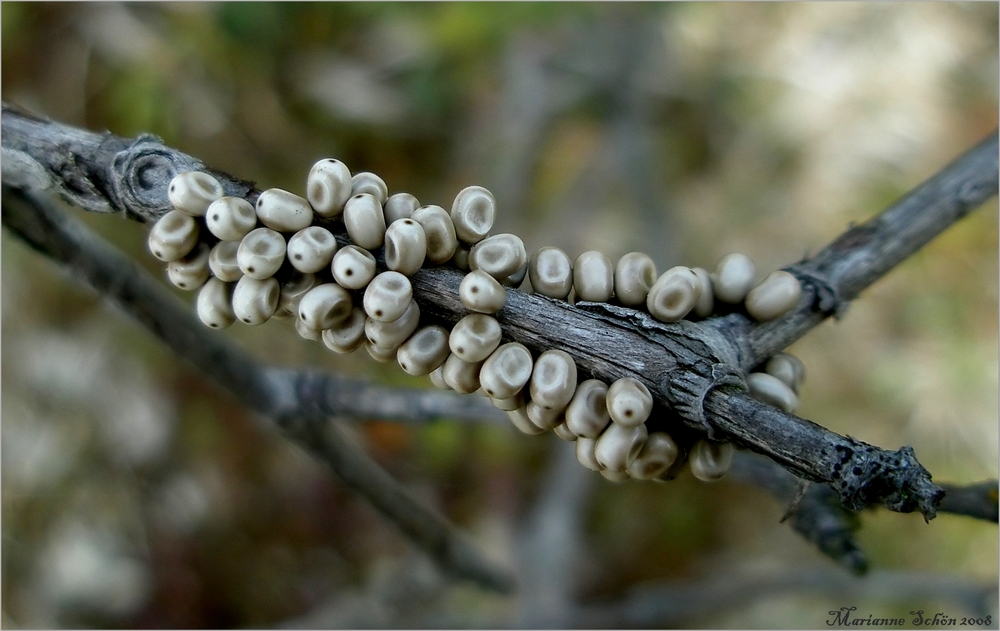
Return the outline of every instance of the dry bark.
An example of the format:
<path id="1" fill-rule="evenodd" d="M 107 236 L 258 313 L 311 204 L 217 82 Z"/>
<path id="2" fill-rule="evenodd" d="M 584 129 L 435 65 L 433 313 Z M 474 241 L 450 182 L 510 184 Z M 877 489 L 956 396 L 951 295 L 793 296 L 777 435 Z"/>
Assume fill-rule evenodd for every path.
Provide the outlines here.
<path id="1" fill-rule="evenodd" d="M 610 381 L 626 376 L 637 378 L 648 386 L 658 404 L 650 427 L 668 429 L 688 443 L 699 435 L 732 442 L 765 455 L 803 479 L 830 485 L 844 506 L 854 511 L 876 504 L 901 512 L 917 511 L 932 519 L 943 494 L 908 446 L 891 452 L 830 431 L 819 425 L 757 402 L 746 393 L 744 374 L 831 315 L 839 315 L 864 288 L 997 192 L 997 137 L 995 133 L 885 211 L 863 225 L 853 227 L 812 258 L 786 268 L 803 282 L 803 296 L 792 312 L 770 323 L 754 323 L 740 312 L 699 322 L 660 323 L 645 313 L 609 304 L 579 303 L 575 305 L 513 290 L 498 316 L 506 339 L 521 342 L 536 352 L 560 347 L 574 356 L 582 375 Z M 207 170 L 220 179 L 227 193 L 254 201 L 259 193 L 251 183 L 205 167 L 199 161 L 146 135 L 131 140 L 79 130 L 24 114 L 5 104 L 2 112 L 4 176 L 5 186 L 55 194 L 89 211 L 120 212 L 149 223 L 171 208 L 165 190 L 174 173 L 194 169 Z M 412 279 L 425 318 L 451 324 L 466 313 L 457 298 L 461 272 L 448 268 L 422 269 Z"/>

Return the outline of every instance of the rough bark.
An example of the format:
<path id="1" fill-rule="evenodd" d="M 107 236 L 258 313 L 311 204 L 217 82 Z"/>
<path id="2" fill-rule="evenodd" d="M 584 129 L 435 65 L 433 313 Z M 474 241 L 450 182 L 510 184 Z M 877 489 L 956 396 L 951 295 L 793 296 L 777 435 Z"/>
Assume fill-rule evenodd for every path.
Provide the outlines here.
<path id="1" fill-rule="evenodd" d="M 876 503 L 901 512 L 918 511 L 930 520 L 943 494 L 907 446 L 892 452 L 829 431 L 814 423 L 757 402 L 747 395 L 742 374 L 800 337 L 828 316 L 841 313 L 861 290 L 949 226 L 997 192 L 997 138 L 994 134 L 874 219 L 848 231 L 815 257 L 787 268 L 804 282 L 803 298 L 792 312 L 773 322 L 757 324 L 738 313 L 701 322 L 659 323 L 644 313 L 612 305 L 581 303 L 575 305 L 510 290 L 506 306 L 498 315 L 506 337 L 537 351 L 558 347 L 573 355 L 582 374 L 610 381 L 627 375 L 642 380 L 650 389 L 659 405 L 651 424 L 682 434 L 689 429 L 763 453 L 804 479 L 829 484 L 845 507 L 856 510 Z M 3 106 L 4 183 L 13 187 L 50 191 L 85 209 L 103 212 L 120 210 L 141 221 L 152 221 L 169 208 L 165 187 L 176 172 L 196 168 L 214 172 L 229 193 L 254 200 L 258 192 L 248 182 L 204 168 L 198 161 L 145 135 L 130 142 L 112 135 L 87 132 L 28 116 Z M 452 323 L 465 313 L 456 296 L 461 273 L 449 268 L 424 269 L 413 277 L 418 302 L 428 318 Z"/>

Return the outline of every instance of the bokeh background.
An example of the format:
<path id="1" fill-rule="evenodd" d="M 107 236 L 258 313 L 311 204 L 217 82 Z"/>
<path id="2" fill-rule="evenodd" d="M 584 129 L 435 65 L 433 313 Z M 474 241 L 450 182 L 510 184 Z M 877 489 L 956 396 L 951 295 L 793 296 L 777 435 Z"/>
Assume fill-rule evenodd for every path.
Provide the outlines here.
<path id="1" fill-rule="evenodd" d="M 677 264 L 710 268 L 726 252 L 745 251 L 764 274 L 819 249 L 853 222 L 865 220 L 995 129 L 998 116 L 997 3 L 340 4 L 250 3 L 3 3 L 2 7 L 2 99 L 67 123 L 128 136 L 146 132 L 231 174 L 300 192 L 311 163 L 328 155 L 381 175 L 391 188 L 447 207 L 457 190 L 475 182 L 493 190 L 500 207 L 496 230 L 521 234 L 530 251 L 551 243 L 568 251 L 649 252 L 662 269 Z M 2 581 L 3 627 L 501 626 L 543 619 L 546 605 L 528 593 L 510 599 L 442 582 L 396 531 L 309 457 L 280 438 L 122 315 L 4 232 L 2 239 Z M 559 440 L 521 436 L 512 428 L 436 423 L 417 429 L 350 419 L 368 450 L 412 490 L 470 532 L 491 556 L 529 573 L 546 564 L 546 549 L 530 548 L 531 525 L 547 514 L 576 516 L 561 523 L 567 541 L 578 541 L 571 572 L 555 578 L 574 599 L 551 609 L 610 603 L 638 584 L 728 586 L 745 579 L 773 589 L 663 619 L 660 625 L 723 627 L 817 627 L 841 606 L 858 606 L 861 615 L 904 616 L 913 608 L 966 616 L 972 611 L 934 581 L 965 581 L 997 589 L 997 525 L 944 515 L 931 522 L 879 510 L 862 513 L 859 538 L 878 574 L 857 593 L 838 595 L 789 578 L 813 571 L 821 583 L 846 574 L 779 521 L 784 508 L 760 490 L 726 481 L 707 486 L 686 475 L 669 485 L 613 484 L 582 468 L 566 469 Z M 995 198 L 871 288 L 839 322 L 826 323 L 791 348 L 808 367 L 800 415 L 887 449 L 910 444 L 938 481 L 969 483 L 997 476 L 998 207 Z M 339 358 L 276 322 L 257 328 L 235 326 L 223 333 L 262 359 L 281 364 L 321 366 L 390 384 L 430 387 L 362 354 Z M 145 251 L 145 229 L 114 216 L 81 217 L 162 278 L 164 270 Z M 926 581 L 926 595 L 890 597 L 879 584 L 889 571 Z M 574 492 L 544 492 L 557 474 Z"/>

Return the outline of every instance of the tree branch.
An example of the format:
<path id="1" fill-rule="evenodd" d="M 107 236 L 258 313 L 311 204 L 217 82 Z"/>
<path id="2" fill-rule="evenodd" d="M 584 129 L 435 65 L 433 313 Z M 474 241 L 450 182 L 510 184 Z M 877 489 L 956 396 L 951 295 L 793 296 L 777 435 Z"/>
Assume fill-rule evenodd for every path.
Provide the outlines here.
<path id="1" fill-rule="evenodd" d="M 580 303 L 576 305 L 510 290 L 506 306 L 498 315 L 506 339 L 517 340 L 537 352 L 558 346 L 573 355 L 582 374 L 608 381 L 630 375 L 647 384 L 659 405 L 649 425 L 683 434 L 683 424 L 717 439 L 730 440 L 771 458 L 802 478 L 831 485 L 847 508 L 858 509 L 877 503 L 902 512 L 917 510 L 930 520 L 943 493 L 907 447 L 893 453 L 832 432 L 818 425 L 757 402 L 746 394 L 742 374 L 838 310 L 871 282 L 997 191 L 997 137 L 993 135 L 877 218 L 851 230 L 813 258 L 790 268 L 804 281 L 803 299 L 792 313 L 774 322 L 757 325 L 739 313 L 700 322 L 659 323 L 645 313 L 606 304 Z M 95 134 L 22 115 L 4 104 L 3 115 L 4 181 L 12 186 L 49 189 L 86 208 L 100 206 L 93 200 L 103 194 L 108 200 L 103 209 L 122 209 L 137 219 L 150 221 L 169 209 L 166 186 L 177 170 L 204 169 L 197 161 L 144 135 L 132 142 L 107 134 Z M 424 269 L 413 276 L 414 293 L 427 320 L 453 323 L 465 313 L 457 297 L 461 273 L 451 268 Z M 258 193 L 246 182 L 214 171 L 228 193 L 254 200 Z"/>
<path id="2" fill-rule="evenodd" d="M 856 575 L 863 575 L 868 569 L 868 561 L 854 535 L 859 526 L 858 514 L 843 508 L 834 492 L 827 485 L 805 483 L 777 465 L 773 461 L 753 453 L 743 451 L 735 453 L 730 478 L 765 489 L 781 503 L 789 507 L 788 517 L 794 530 L 818 547 L 821 552 Z"/>
<path id="3" fill-rule="evenodd" d="M 969 516 L 998 523 L 998 480 L 990 480 L 966 486 L 942 484 L 945 494 L 939 506 L 939 511 Z"/>
<path id="4" fill-rule="evenodd" d="M 998 136 L 995 132 L 885 210 L 865 223 L 852 227 L 811 258 L 785 268 L 799 278 L 805 290 L 797 308 L 778 320 L 752 325 L 744 338 L 747 352 L 741 364 L 742 369 L 748 370 L 791 344 L 829 316 L 843 317 L 852 299 L 906 258 L 917 251 L 946 229 L 998 193 Z"/>
<path id="5" fill-rule="evenodd" d="M 501 416 L 481 399 L 440 392 L 388 388 L 325 373 L 261 366 L 217 332 L 202 326 L 180 302 L 123 253 L 119 252 L 57 206 L 47 196 L 37 196 L 3 186 L 2 223 L 37 250 L 59 262 L 150 330 L 174 351 L 219 384 L 246 407 L 272 420 L 292 439 L 325 464 L 443 567 L 446 572 L 504 593 L 513 590 L 512 574 L 486 560 L 460 532 L 443 518 L 423 506 L 374 461 L 348 441 L 342 431 L 329 421 L 331 415 L 390 420 L 424 421 L 435 418 L 474 420 Z"/>

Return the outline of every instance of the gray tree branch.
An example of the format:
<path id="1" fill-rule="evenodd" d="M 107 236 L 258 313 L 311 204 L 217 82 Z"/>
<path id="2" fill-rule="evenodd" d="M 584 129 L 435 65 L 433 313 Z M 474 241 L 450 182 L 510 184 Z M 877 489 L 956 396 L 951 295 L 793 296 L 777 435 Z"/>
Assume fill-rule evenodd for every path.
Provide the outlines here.
<path id="1" fill-rule="evenodd" d="M 112 247 L 60 208 L 47 196 L 34 195 L 3 186 L 2 220 L 4 225 L 37 250 L 58 261 L 145 326 L 177 353 L 219 384 L 246 407 L 273 421 L 285 434 L 334 471 L 353 490 L 366 499 L 450 574 L 505 593 L 512 591 L 514 583 L 511 573 L 486 560 L 464 535 L 442 517 L 422 505 L 374 461 L 350 442 L 341 429 L 329 419 L 334 416 L 420 422 L 443 418 L 469 420 L 498 417 L 497 411 L 480 399 L 439 392 L 388 388 L 325 373 L 261 366 L 223 336 L 201 325 L 181 303 L 128 257 Z"/>
<path id="2" fill-rule="evenodd" d="M 877 218 L 849 231 L 817 256 L 790 268 L 805 282 L 804 296 L 795 310 L 775 322 L 759 325 L 739 313 L 700 322 L 660 323 L 643 313 L 610 305 L 588 303 L 570 304 L 516 291 L 509 292 L 508 303 L 498 315 L 506 336 L 538 351 L 558 346 L 573 354 L 582 374 L 610 381 L 628 375 L 639 379 L 649 387 L 659 406 L 652 424 L 682 434 L 685 426 L 763 453 L 802 478 L 829 484 L 845 507 L 856 510 L 876 503 L 901 512 L 920 511 L 926 519 L 933 518 L 942 493 L 908 447 L 888 452 L 757 402 L 748 396 L 742 374 L 832 314 L 842 311 L 848 301 L 887 270 L 991 196 L 997 190 L 997 136 L 993 135 Z M 118 209 L 147 222 L 169 209 L 165 186 L 177 171 L 209 168 L 146 135 L 130 141 L 108 134 L 94 134 L 21 114 L 5 104 L 3 111 L 4 182 L 15 187 L 49 190 L 89 210 Z M 422 313 L 432 320 L 454 322 L 465 313 L 456 296 L 461 273 L 450 268 L 424 269 L 412 278 Z M 228 193 L 254 200 L 258 192 L 247 182 L 216 172 Z"/>

